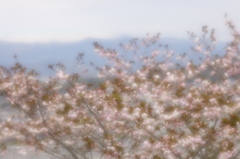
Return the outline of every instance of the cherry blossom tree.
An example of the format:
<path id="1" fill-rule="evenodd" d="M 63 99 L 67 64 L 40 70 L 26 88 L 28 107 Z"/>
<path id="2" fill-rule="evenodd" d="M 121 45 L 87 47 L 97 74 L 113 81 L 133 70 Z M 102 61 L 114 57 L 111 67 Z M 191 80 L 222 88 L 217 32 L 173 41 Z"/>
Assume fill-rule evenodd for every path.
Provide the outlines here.
<path id="1" fill-rule="evenodd" d="M 77 73 L 67 74 L 63 65 L 59 64 L 49 66 L 50 69 L 56 72 L 56 76 L 51 77 L 46 81 L 39 80 L 37 72 L 25 68 L 17 62 L 12 68 L 0 67 L 0 95 L 6 98 L 17 113 L 0 122 L 0 147 L 3 155 L 8 149 L 8 138 L 14 138 L 14 145 L 25 146 L 20 152 L 24 153 L 29 148 L 34 148 L 34 151 L 42 151 L 57 158 L 82 159 L 101 158 L 170 159 L 211 159 L 215 158 L 224 159 L 234 159 L 240 157 L 240 130 L 239 126 L 240 116 L 240 84 L 239 80 L 240 52 L 239 46 L 240 40 L 240 35 L 231 21 L 226 21 L 233 39 L 221 51 L 222 57 L 216 49 L 216 39 L 214 30 L 209 30 L 207 26 L 203 26 L 201 37 L 190 32 L 191 38 L 196 42 L 189 54 L 175 54 L 168 46 L 160 45 L 161 40 L 159 34 L 141 39 L 133 39 L 127 44 L 120 44 L 121 52 L 113 49 L 106 49 L 98 43 L 94 43 L 97 54 L 107 59 L 106 65 L 101 68 L 92 64 L 98 72 L 98 76 L 103 80 L 95 87 L 86 82 L 78 82 L 86 75 L 81 70 Z M 197 65 L 189 58 L 190 53 L 200 57 L 200 61 Z M 80 54 L 77 59 L 81 65 L 84 60 L 84 55 Z"/>

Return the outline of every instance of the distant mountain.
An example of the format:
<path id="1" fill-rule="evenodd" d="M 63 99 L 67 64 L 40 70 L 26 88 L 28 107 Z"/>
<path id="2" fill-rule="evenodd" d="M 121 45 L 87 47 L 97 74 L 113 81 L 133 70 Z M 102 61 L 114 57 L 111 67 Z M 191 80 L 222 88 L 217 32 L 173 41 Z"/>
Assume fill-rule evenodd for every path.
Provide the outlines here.
<path id="1" fill-rule="evenodd" d="M 17 61 L 12 57 L 16 54 L 20 63 L 29 68 L 35 69 L 41 74 L 45 76 L 51 75 L 53 73 L 51 70 L 47 69 L 49 64 L 54 64 L 60 62 L 67 66 L 69 73 L 75 66 L 76 58 L 79 53 L 85 53 L 84 60 L 87 65 L 91 62 L 98 65 L 102 65 L 105 60 L 97 55 L 94 51 L 93 42 L 97 42 L 107 48 L 112 48 L 118 51 L 120 43 L 126 43 L 132 38 L 128 37 L 120 37 L 122 38 L 110 39 L 86 39 L 81 41 L 64 43 L 36 43 L 32 44 L 22 43 L 12 43 L 0 41 L 0 65 L 11 66 Z M 193 44 L 190 40 L 185 39 L 165 38 L 161 40 L 163 45 L 168 44 L 170 49 L 179 54 L 179 53 L 188 52 Z M 95 74 L 94 70 L 90 68 L 90 76 Z M 225 43 L 220 43 L 220 46 L 223 47 Z M 197 57 L 190 57 L 193 59 L 197 59 Z"/>

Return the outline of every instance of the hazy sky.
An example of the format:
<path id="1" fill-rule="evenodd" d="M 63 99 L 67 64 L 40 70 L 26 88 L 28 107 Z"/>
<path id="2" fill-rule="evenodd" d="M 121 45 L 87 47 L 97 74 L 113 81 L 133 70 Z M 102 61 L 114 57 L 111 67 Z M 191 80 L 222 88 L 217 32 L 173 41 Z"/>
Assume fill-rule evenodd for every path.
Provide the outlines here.
<path id="1" fill-rule="evenodd" d="M 52 41 L 61 42 L 75 41 L 87 38 L 112 38 L 122 36 L 140 36 L 149 33 L 155 33 L 160 32 L 165 37 L 188 38 L 187 31 L 192 31 L 196 32 L 200 31 L 202 25 L 207 25 L 216 28 L 217 37 L 223 40 L 227 38 L 227 31 L 224 19 L 224 13 L 228 13 L 229 17 L 234 21 L 236 25 L 240 28 L 240 0 L 0 0 L 0 40 L 6 41 L 23 42 L 48 42 Z"/>

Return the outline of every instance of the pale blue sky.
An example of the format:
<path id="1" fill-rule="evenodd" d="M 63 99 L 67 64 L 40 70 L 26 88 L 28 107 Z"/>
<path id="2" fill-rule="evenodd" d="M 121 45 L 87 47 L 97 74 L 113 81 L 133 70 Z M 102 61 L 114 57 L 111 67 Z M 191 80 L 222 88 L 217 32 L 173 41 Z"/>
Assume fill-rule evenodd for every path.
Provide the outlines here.
<path id="1" fill-rule="evenodd" d="M 196 32 L 200 31 L 202 25 L 207 25 L 216 28 L 217 37 L 221 40 L 227 39 L 227 31 L 224 20 L 224 13 L 228 13 L 229 17 L 233 20 L 236 25 L 240 28 L 240 0 L 0 0 L 0 40 L 6 41 L 17 42 L 68 42 L 80 40 L 87 38 L 113 38 L 123 36 L 141 36 L 147 33 L 153 34 L 158 32 L 162 33 L 163 37 L 188 38 L 187 31 L 192 31 Z"/>

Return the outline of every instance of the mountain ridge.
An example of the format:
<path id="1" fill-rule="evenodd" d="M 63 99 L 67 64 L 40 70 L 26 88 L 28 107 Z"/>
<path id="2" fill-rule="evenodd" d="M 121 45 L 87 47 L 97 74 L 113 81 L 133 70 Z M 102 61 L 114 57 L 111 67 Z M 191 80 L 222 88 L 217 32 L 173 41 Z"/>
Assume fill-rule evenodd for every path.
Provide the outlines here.
<path id="1" fill-rule="evenodd" d="M 0 65 L 8 67 L 12 66 L 16 61 L 13 57 L 14 55 L 18 55 L 18 61 L 22 64 L 28 68 L 34 69 L 41 74 L 48 75 L 52 75 L 51 71 L 47 69 L 49 64 L 54 64 L 59 62 L 64 64 L 67 68 L 71 69 L 75 66 L 76 58 L 79 53 L 85 53 L 84 59 L 86 64 L 93 63 L 99 65 L 103 64 L 105 62 L 103 58 L 101 58 L 95 53 L 93 43 L 97 42 L 107 48 L 115 49 L 119 52 L 119 44 L 122 43 L 127 44 L 127 42 L 133 38 L 125 36 L 120 38 L 110 39 L 101 39 L 87 38 L 87 39 L 74 42 L 62 42 L 40 43 L 34 43 L 8 42 L 0 41 Z M 194 44 L 191 40 L 186 39 L 168 38 L 162 38 L 159 42 L 165 45 L 168 44 L 169 48 L 178 54 L 189 51 Z M 94 70 L 90 70 L 90 74 L 95 74 Z M 223 46 L 224 42 L 220 42 L 220 46 Z"/>

